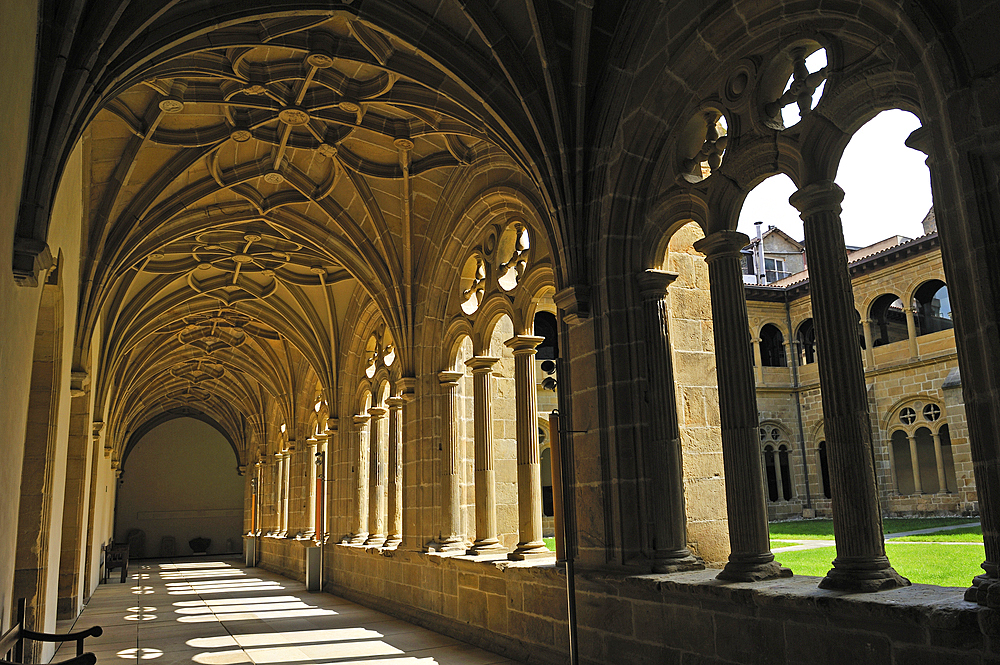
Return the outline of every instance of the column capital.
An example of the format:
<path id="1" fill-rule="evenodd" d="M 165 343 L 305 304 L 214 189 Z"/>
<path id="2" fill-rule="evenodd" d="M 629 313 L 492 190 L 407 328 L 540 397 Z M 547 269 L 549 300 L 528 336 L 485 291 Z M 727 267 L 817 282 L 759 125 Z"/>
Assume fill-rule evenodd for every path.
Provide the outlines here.
<path id="1" fill-rule="evenodd" d="M 655 269 L 648 269 L 641 272 L 637 275 L 637 280 L 640 290 L 640 294 L 643 300 L 658 300 L 663 298 L 667 293 L 667 289 L 677 278 L 679 274 Z"/>
<path id="2" fill-rule="evenodd" d="M 356 426 L 362 426 L 368 423 L 371 418 L 371 416 L 367 414 L 358 414 L 353 416 L 353 421 Z"/>
<path id="3" fill-rule="evenodd" d="M 416 377 L 410 376 L 401 377 L 397 382 L 399 387 L 400 397 L 407 401 L 412 400 L 415 396 L 417 381 Z"/>
<path id="4" fill-rule="evenodd" d="M 534 354 L 536 347 L 544 341 L 545 337 L 526 335 L 517 335 L 504 342 L 505 346 L 512 349 L 514 355 Z"/>
<path id="5" fill-rule="evenodd" d="M 399 396 L 393 396 L 386 399 L 386 403 L 390 410 L 396 409 L 400 409 L 409 401 L 405 397 Z"/>
<path id="6" fill-rule="evenodd" d="M 709 262 L 721 258 L 739 258 L 741 250 L 749 244 L 750 240 L 746 234 L 731 230 L 720 230 L 709 235 L 702 239 L 695 242 L 693 246 L 698 251 L 704 254 Z"/>
<path id="7" fill-rule="evenodd" d="M 328 433 L 337 432 L 339 428 L 339 418 L 331 417 L 326 420 L 325 431 Z"/>
<path id="8" fill-rule="evenodd" d="M 820 212 L 832 212 L 839 215 L 842 209 L 841 204 L 844 198 L 844 192 L 833 180 L 823 180 L 805 186 L 799 189 L 789 197 L 789 203 L 799 211 L 800 215 L 804 219 Z"/>
<path id="9" fill-rule="evenodd" d="M 388 414 L 388 409 L 384 407 L 375 406 L 368 408 L 368 414 L 374 419 L 378 419 L 383 418 Z"/>
<path id="10" fill-rule="evenodd" d="M 496 357 L 477 356 L 467 360 L 465 364 L 472 369 L 473 373 L 479 373 L 492 371 L 493 367 L 500 359 Z"/>
<path id="11" fill-rule="evenodd" d="M 464 375 L 464 372 L 458 371 L 446 370 L 438 373 L 439 380 L 442 386 L 447 387 L 455 387 Z"/>

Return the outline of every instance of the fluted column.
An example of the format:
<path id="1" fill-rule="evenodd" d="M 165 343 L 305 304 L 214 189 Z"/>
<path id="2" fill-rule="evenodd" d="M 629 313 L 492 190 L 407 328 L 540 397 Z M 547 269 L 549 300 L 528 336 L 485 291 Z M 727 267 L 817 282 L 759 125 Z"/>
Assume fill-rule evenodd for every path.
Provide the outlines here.
<path id="1" fill-rule="evenodd" d="M 515 551 L 508 555 L 508 559 L 515 560 L 552 556 L 552 552 L 546 547 L 542 538 L 542 498 L 537 416 L 537 390 L 535 374 L 535 360 L 536 347 L 543 341 L 543 337 L 519 335 L 504 343 L 513 353 L 515 364 L 516 449 L 519 538 Z"/>
<path id="2" fill-rule="evenodd" d="M 459 456 L 460 435 L 457 404 L 459 384 L 465 373 L 454 371 L 442 371 L 438 375 L 442 391 L 441 398 L 441 441 L 440 445 L 441 457 L 441 480 L 442 492 L 441 515 L 441 528 L 438 541 L 428 548 L 438 551 L 462 551 L 466 549 L 465 538 L 462 528 L 460 493 Z"/>
<path id="3" fill-rule="evenodd" d="M 649 481 L 649 502 L 653 524 L 653 572 L 664 573 L 704 568 L 704 563 L 687 548 L 683 472 L 683 461 L 676 404 L 675 384 L 668 327 L 669 317 L 668 287 L 676 278 L 677 274 L 656 270 L 646 270 L 638 275 L 645 340 L 648 390 L 647 404 L 650 427 L 643 453 L 645 474 Z"/>
<path id="4" fill-rule="evenodd" d="M 917 334 L 915 322 L 914 310 L 911 304 L 904 303 L 903 309 L 905 316 L 908 334 L 908 345 L 911 358 L 918 358 Z"/>
<path id="5" fill-rule="evenodd" d="M 868 318 L 862 319 L 863 334 L 865 342 L 865 355 L 866 367 L 869 369 L 873 369 L 875 365 L 874 356 L 872 331 L 871 326 L 872 321 Z"/>
<path id="6" fill-rule="evenodd" d="M 369 431 L 370 415 L 362 414 L 353 416 L 354 429 L 352 445 L 353 453 L 352 466 L 355 479 L 353 484 L 354 494 L 352 521 L 352 535 L 349 542 L 355 545 L 363 545 L 368 537 L 369 488 Z"/>
<path id="7" fill-rule="evenodd" d="M 317 467 L 315 463 L 318 441 L 315 439 L 308 439 L 307 444 L 305 464 L 309 467 L 308 481 L 309 485 L 305 494 L 307 498 L 307 523 L 306 527 L 303 531 L 302 536 L 310 539 L 314 537 L 317 532 L 317 498 L 318 494 L 317 485 Z"/>
<path id="8" fill-rule="evenodd" d="M 833 181 L 822 181 L 802 188 L 790 197 L 789 202 L 798 209 L 804 225 L 816 335 L 823 342 L 818 351 L 819 372 L 832 494 L 832 506 L 837 555 L 832 568 L 820 584 L 820 588 L 858 591 L 874 591 L 910 584 L 891 567 L 885 554 L 881 515 L 877 492 L 866 387 L 857 337 L 855 306 L 848 269 L 840 213 L 844 192 Z"/>
<path id="9" fill-rule="evenodd" d="M 734 581 L 752 581 L 791 575 L 791 571 L 776 562 L 770 548 L 758 427 L 758 415 L 750 347 L 748 349 L 747 312 L 740 263 L 740 251 L 749 241 L 747 235 L 733 231 L 719 231 L 695 243 L 695 248 L 706 255 L 709 271 L 718 382 L 722 442 L 731 555 L 719 578 Z"/>
<path id="10" fill-rule="evenodd" d="M 938 493 L 948 493 L 949 491 L 946 478 L 941 440 L 939 430 L 932 433 L 935 455 L 936 466 L 939 486 Z"/>
<path id="11" fill-rule="evenodd" d="M 468 553 L 474 555 L 502 552 L 504 548 L 500 543 L 497 536 L 496 491 L 493 444 L 491 391 L 490 380 L 492 368 L 500 358 L 476 356 L 465 363 L 471 368 L 473 375 L 474 411 L 476 530 L 476 538 Z"/>
<path id="12" fill-rule="evenodd" d="M 372 407 L 367 411 L 371 417 L 369 444 L 370 453 L 369 466 L 369 515 L 368 526 L 369 534 L 367 539 L 364 543 L 366 547 L 380 547 L 384 545 L 386 539 L 387 479 L 387 471 L 386 448 L 383 444 L 384 432 L 388 410 L 384 407 Z"/>
<path id="13" fill-rule="evenodd" d="M 388 493 L 387 526 L 388 531 L 385 543 L 385 547 L 396 547 L 402 539 L 402 470 L 403 408 L 407 400 L 402 397 L 397 396 L 386 399 L 389 410 L 388 463 Z"/>

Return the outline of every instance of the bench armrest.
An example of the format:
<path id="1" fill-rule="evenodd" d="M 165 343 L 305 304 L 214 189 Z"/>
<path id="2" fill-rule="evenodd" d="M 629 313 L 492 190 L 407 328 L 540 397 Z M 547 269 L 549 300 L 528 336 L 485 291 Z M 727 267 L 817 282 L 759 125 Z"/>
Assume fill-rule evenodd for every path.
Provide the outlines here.
<path id="1" fill-rule="evenodd" d="M 98 637 L 102 635 L 103 631 L 100 626 L 94 626 L 86 630 L 64 634 L 55 634 L 32 631 L 23 628 L 20 635 L 25 639 L 44 642 L 64 642 L 77 641 L 77 657 L 83 656 L 83 642 L 86 637 Z"/>

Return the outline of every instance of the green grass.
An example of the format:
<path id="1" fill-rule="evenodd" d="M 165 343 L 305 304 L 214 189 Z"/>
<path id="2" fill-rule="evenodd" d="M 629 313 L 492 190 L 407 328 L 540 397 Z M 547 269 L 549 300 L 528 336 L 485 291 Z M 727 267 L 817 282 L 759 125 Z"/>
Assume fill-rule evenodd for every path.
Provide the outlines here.
<path id="1" fill-rule="evenodd" d="M 983 542 L 981 526 L 978 525 L 965 528 L 946 531 L 930 534 L 900 537 L 892 540 L 895 542 Z"/>
<path id="2" fill-rule="evenodd" d="M 770 535 L 772 539 L 784 540 L 833 539 L 833 524 L 831 519 L 813 519 L 776 522 L 770 524 Z M 958 518 L 888 518 L 883 521 L 884 533 L 888 534 L 944 526 L 960 524 L 972 524 L 974 519 L 957 517 Z"/>
<path id="3" fill-rule="evenodd" d="M 973 577 L 983 572 L 980 566 L 984 558 L 984 548 L 979 545 L 942 545 L 934 544 L 918 545 L 896 544 L 889 542 L 886 546 L 887 554 L 895 570 L 915 583 L 954 587 L 968 587 Z M 824 576 L 831 567 L 831 563 L 836 554 L 834 547 L 824 547 L 816 549 L 778 553 L 777 558 L 782 564 L 792 569 L 796 575 Z"/>
<path id="4" fill-rule="evenodd" d="M 772 548 L 778 547 L 791 546 L 798 544 L 794 541 L 788 541 L 776 540 L 772 539 L 770 542 Z"/>
<path id="5" fill-rule="evenodd" d="M 542 539 L 547 547 L 550 551 L 555 551 L 555 537 L 547 537 Z"/>

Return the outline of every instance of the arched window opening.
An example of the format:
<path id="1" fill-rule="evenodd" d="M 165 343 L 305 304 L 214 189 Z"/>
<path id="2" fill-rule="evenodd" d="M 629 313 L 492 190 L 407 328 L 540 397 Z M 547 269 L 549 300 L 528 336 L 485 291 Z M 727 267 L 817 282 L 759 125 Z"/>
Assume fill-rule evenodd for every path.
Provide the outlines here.
<path id="1" fill-rule="evenodd" d="M 935 444 L 930 429 L 926 427 L 921 427 L 916 430 L 914 437 L 916 441 L 918 465 L 921 482 L 921 488 L 924 493 L 938 493 L 940 486 L 937 470 Z"/>
<path id="2" fill-rule="evenodd" d="M 914 493 L 915 489 L 909 442 L 906 432 L 902 430 L 895 430 L 891 436 L 891 442 L 893 454 L 893 462 L 895 473 L 897 489 L 897 493 L 901 495 L 909 495 Z"/>
<path id="3" fill-rule="evenodd" d="M 824 497 L 828 499 L 832 498 L 832 494 L 830 484 L 829 469 L 826 445 L 825 441 L 821 441 L 818 446 L 819 450 L 819 459 L 822 489 Z"/>
<path id="4" fill-rule="evenodd" d="M 543 311 L 535 313 L 534 322 L 534 335 L 544 337 L 544 341 L 540 343 L 536 350 L 536 360 L 553 360 L 557 358 L 559 354 L 558 347 L 558 335 L 556 318 L 552 313 Z"/>
<path id="5" fill-rule="evenodd" d="M 764 447 L 764 464 L 768 495 L 769 500 L 773 502 L 779 500 L 779 494 L 777 476 L 777 472 L 775 466 L 775 453 L 774 449 L 770 444 Z"/>
<path id="6" fill-rule="evenodd" d="M 790 469 L 788 448 L 784 445 L 780 445 L 777 452 L 778 462 L 781 473 L 781 492 L 783 500 L 791 500 L 793 496 L 792 482 Z"/>
<path id="7" fill-rule="evenodd" d="M 947 286 L 941 280 L 932 280 L 925 283 L 918 288 L 914 295 L 912 304 L 914 312 L 914 317 L 918 336 L 954 328 Z"/>
<path id="8" fill-rule="evenodd" d="M 784 342 L 783 336 L 780 330 L 775 326 L 771 324 L 766 324 L 761 330 L 761 349 L 762 365 L 769 367 L 785 367 L 786 365 Z"/>
<path id="9" fill-rule="evenodd" d="M 816 359 L 816 350 L 815 329 L 811 317 L 800 325 L 797 335 L 797 339 L 799 347 L 799 364 L 804 365 L 814 363 Z"/>
<path id="10" fill-rule="evenodd" d="M 876 299 L 871 308 L 871 315 L 873 330 L 873 346 L 876 347 L 906 340 L 908 336 L 906 320 L 902 300 L 892 294 L 886 294 Z"/>

